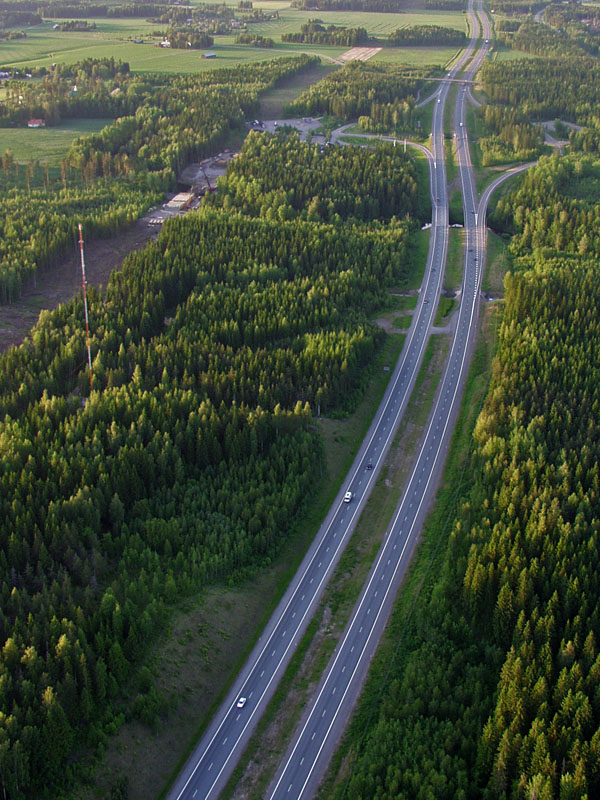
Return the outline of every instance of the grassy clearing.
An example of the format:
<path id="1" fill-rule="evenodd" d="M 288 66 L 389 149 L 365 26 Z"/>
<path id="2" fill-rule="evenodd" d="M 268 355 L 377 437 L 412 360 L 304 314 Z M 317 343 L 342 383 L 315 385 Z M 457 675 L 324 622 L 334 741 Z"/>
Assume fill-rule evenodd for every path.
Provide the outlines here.
<path id="1" fill-rule="evenodd" d="M 12 129 L 3 127 L 0 134 L 2 143 L 0 149 L 3 153 L 6 149 L 12 149 L 16 161 L 20 163 L 28 163 L 30 159 L 39 160 L 41 164 L 47 164 L 52 167 L 58 167 L 65 156 L 71 144 L 75 138 L 99 131 L 113 121 L 109 119 L 76 119 L 63 121 L 60 125 L 50 128 L 33 129 L 25 128 Z"/>
<path id="2" fill-rule="evenodd" d="M 359 750 L 377 714 L 382 696 L 388 691 L 390 681 L 397 679 L 412 649 L 419 647 L 420 639 L 415 627 L 413 616 L 416 605 L 424 606 L 431 595 L 443 565 L 443 555 L 457 508 L 470 487 L 470 461 L 472 432 L 488 387 L 500 318 L 500 307 L 488 305 L 479 321 L 479 337 L 476 344 L 456 426 L 454 430 L 441 484 L 433 509 L 425 523 L 420 543 L 413 559 L 409 572 L 399 593 L 393 613 L 379 648 L 375 656 L 358 706 L 340 746 L 334 757 L 328 774 L 319 791 L 318 798 L 341 800 Z"/>
<path id="3" fill-rule="evenodd" d="M 335 67 L 325 64 L 319 64 L 282 82 L 275 88 L 262 95 L 260 99 L 260 117 L 267 119 L 278 119 L 282 117 L 284 106 L 295 99 L 311 85 L 326 77 Z"/>
<path id="4" fill-rule="evenodd" d="M 416 47 L 412 48 L 386 47 L 372 57 L 371 61 L 383 63 L 405 64 L 412 67 L 444 66 L 454 57 L 456 50 L 454 48 Z"/>
<path id="5" fill-rule="evenodd" d="M 542 58 L 545 56 L 539 56 L 535 54 L 525 52 L 511 49 L 497 45 L 496 44 L 494 51 L 494 60 L 503 62 L 507 61 L 529 59 L 535 59 Z"/>
<path id="6" fill-rule="evenodd" d="M 279 762 L 346 624 L 399 502 L 404 485 L 413 463 L 439 381 L 450 343 L 449 337 L 431 337 L 409 407 L 360 520 L 321 602 L 314 619 L 284 677 L 283 681 L 264 715 L 250 744 L 222 797 L 231 800 L 260 800 L 265 797 L 267 787 Z"/>

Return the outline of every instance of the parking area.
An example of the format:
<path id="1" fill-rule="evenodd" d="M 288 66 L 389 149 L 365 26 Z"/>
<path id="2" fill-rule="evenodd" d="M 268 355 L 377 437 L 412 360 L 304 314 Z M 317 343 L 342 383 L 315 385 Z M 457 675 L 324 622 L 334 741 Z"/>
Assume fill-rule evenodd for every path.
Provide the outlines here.
<path id="1" fill-rule="evenodd" d="M 299 132 L 301 140 L 306 140 L 308 134 L 310 131 L 313 141 L 325 140 L 324 136 L 315 133 L 322 125 L 322 118 L 305 117 L 294 119 L 262 120 L 253 120 L 250 125 L 251 130 L 262 131 L 272 133 L 276 133 L 282 126 L 295 128 Z"/>

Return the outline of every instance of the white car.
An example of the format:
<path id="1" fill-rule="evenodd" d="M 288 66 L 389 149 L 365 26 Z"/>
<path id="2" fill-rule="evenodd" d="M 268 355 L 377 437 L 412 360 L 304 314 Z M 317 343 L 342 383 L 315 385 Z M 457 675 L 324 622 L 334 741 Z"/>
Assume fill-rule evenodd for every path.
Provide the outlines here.
<path id="1" fill-rule="evenodd" d="M 244 707 L 247 701 L 247 697 L 240 697 L 237 702 L 236 706 L 240 709 Z"/>
<path id="2" fill-rule="evenodd" d="M 344 496 L 344 502 L 346 503 L 350 503 L 352 499 L 353 496 L 351 491 L 347 491 Z"/>

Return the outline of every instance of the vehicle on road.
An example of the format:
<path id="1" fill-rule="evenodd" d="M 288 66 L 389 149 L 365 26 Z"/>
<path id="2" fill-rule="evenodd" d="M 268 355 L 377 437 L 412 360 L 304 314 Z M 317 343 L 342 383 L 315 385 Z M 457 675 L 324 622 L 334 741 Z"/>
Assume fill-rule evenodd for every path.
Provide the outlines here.
<path id="1" fill-rule="evenodd" d="M 247 701 L 247 698 L 245 697 L 240 697 L 237 702 L 236 706 L 241 709 L 242 708 L 244 707 Z"/>
<path id="2" fill-rule="evenodd" d="M 351 491 L 347 491 L 344 496 L 344 502 L 346 503 L 350 503 L 352 499 L 353 496 Z"/>

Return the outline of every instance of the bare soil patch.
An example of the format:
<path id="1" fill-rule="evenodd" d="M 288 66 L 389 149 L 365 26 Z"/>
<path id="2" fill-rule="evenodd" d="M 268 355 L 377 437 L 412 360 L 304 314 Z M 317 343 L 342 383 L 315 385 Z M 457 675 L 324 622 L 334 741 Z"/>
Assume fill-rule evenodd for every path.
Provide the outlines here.
<path id="1" fill-rule="evenodd" d="M 383 49 L 380 47 L 356 47 L 347 51 L 340 56 L 339 55 L 339 60 L 343 62 L 354 61 L 367 61 Z"/>
<path id="2" fill-rule="evenodd" d="M 69 300 L 81 290 L 81 275 L 79 245 L 74 241 L 72 251 L 64 256 L 64 260 L 57 266 L 39 273 L 35 280 L 25 287 L 21 299 L 10 305 L 0 307 L 0 352 L 4 352 L 12 346 L 20 344 L 38 319 L 40 311 L 55 308 L 60 304 Z M 85 259 L 88 284 L 96 287 L 105 286 L 112 270 L 119 267 L 127 254 L 142 247 L 153 237 L 157 235 L 156 229 L 150 228 L 145 221 L 140 220 L 114 238 L 85 242 Z"/>

